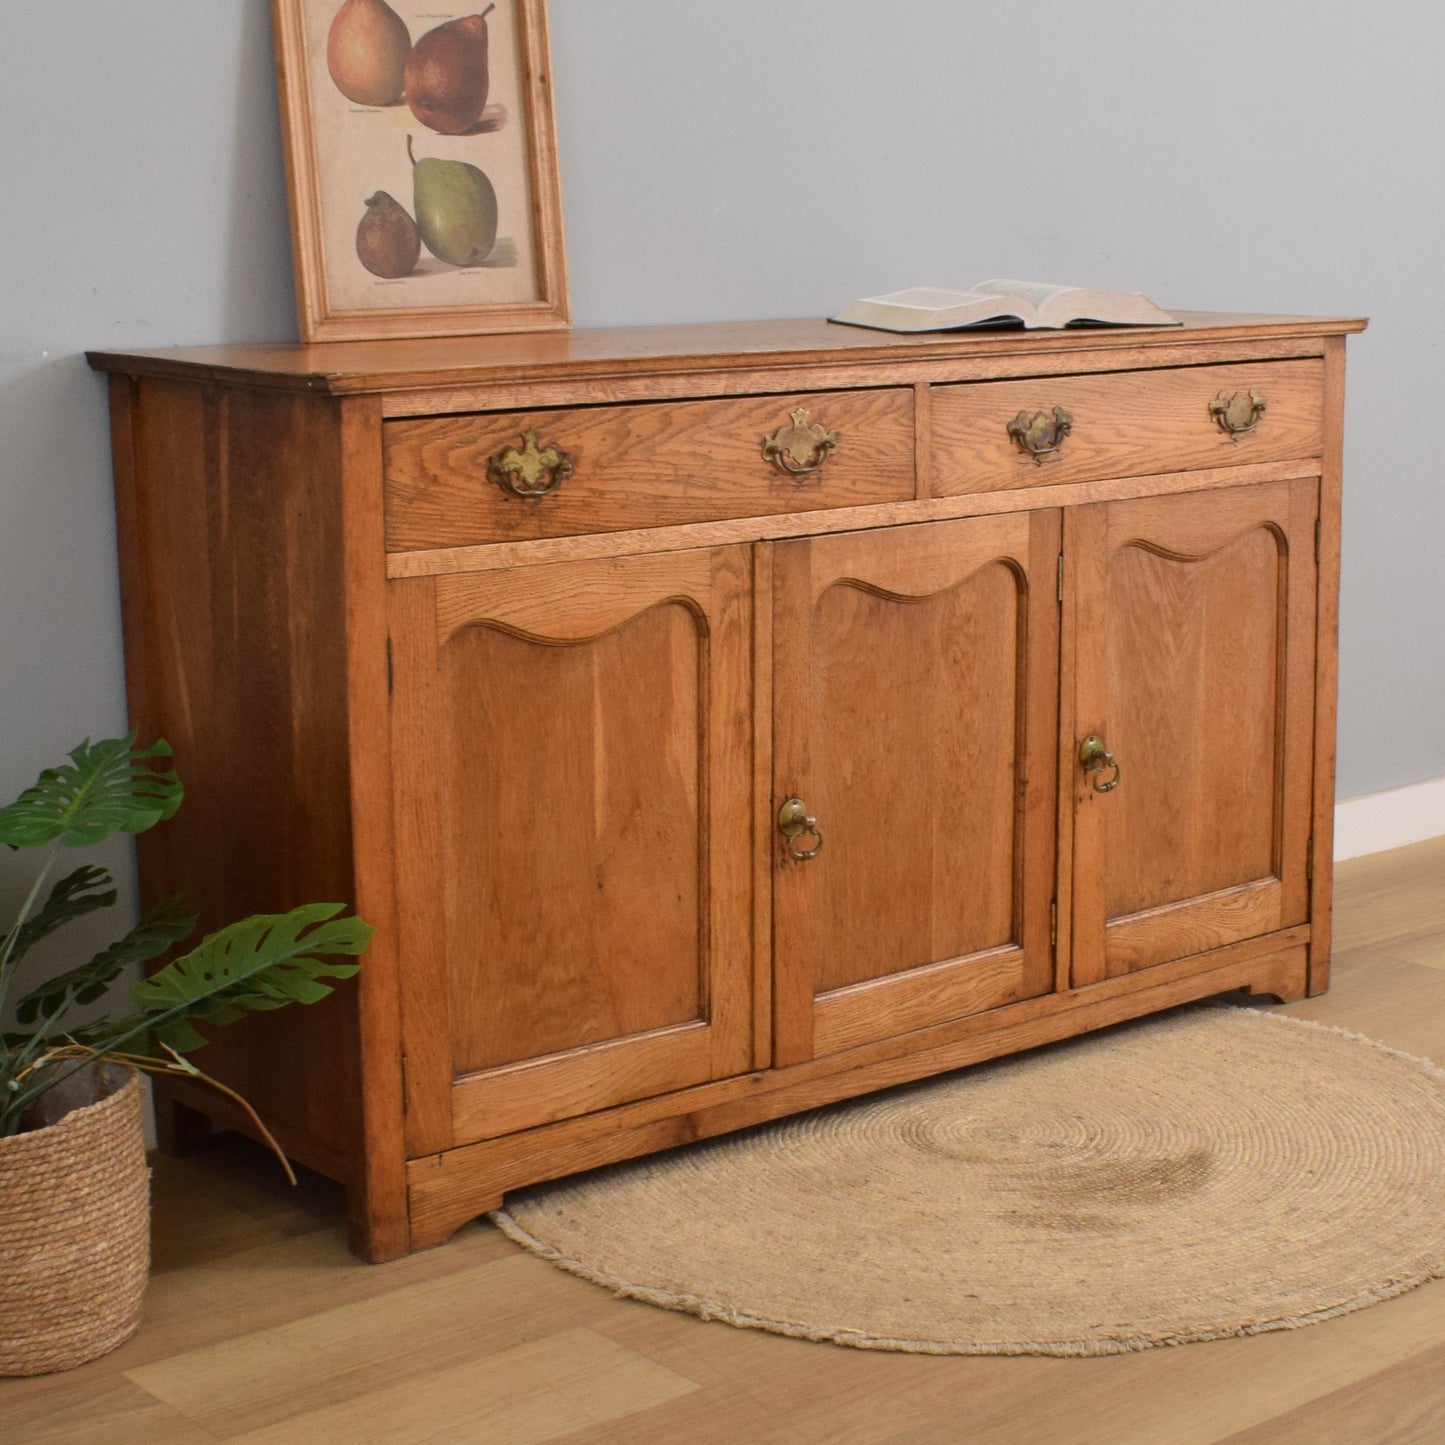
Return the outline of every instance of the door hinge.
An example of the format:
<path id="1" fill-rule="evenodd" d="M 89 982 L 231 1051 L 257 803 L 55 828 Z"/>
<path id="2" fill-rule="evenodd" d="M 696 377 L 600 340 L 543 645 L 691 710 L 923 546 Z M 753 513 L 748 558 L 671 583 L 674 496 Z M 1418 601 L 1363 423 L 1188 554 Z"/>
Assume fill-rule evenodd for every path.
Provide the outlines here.
<path id="1" fill-rule="evenodd" d="M 1307 883 L 1312 884 L 1313 878 L 1313 837 L 1311 836 L 1307 844 L 1306 867 L 1306 877 Z"/>
<path id="2" fill-rule="evenodd" d="M 387 688 L 389 696 L 393 691 L 394 683 L 393 648 L 391 639 L 388 635 L 386 642 L 386 656 Z"/>
<path id="3" fill-rule="evenodd" d="M 400 1061 L 401 1067 L 400 1073 L 401 1077 L 401 1094 L 402 1112 L 404 1116 L 409 1113 L 409 1071 L 408 1067 L 409 1061 L 407 1056 L 403 1054 Z"/>
<path id="4" fill-rule="evenodd" d="M 1051 947 L 1057 947 L 1057 904 L 1056 900 L 1051 900 L 1050 907 L 1050 943 Z"/>
<path id="5" fill-rule="evenodd" d="M 1058 602 L 1062 604 L 1064 585 L 1064 555 L 1060 552 L 1057 562 L 1057 584 L 1056 593 Z"/>
<path id="6" fill-rule="evenodd" d="M 1317 566 L 1320 561 L 1321 551 L 1321 518 L 1317 516 L 1314 526 L 1314 555 Z"/>

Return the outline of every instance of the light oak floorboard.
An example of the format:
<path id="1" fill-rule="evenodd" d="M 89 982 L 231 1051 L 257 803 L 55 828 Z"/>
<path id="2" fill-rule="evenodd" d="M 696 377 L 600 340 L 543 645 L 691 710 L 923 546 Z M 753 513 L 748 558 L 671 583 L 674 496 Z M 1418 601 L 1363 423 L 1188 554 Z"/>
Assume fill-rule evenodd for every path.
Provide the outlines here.
<path id="1" fill-rule="evenodd" d="M 299 1319 L 172 1356 L 128 1372 L 128 1378 L 182 1414 L 225 1439 L 279 1425 L 294 1417 L 341 1410 L 381 1386 L 409 1380 L 414 1392 L 434 1401 L 438 1379 L 483 1357 L 547 1337 L 604 1313 L 608 1297 L 559 1271 L 537 1272 L 534 1261 L 514 1252 L 508 1257 L 303 1316 Z"/>
<path id="2" fill-rule="evenodd" d="M 1433 938 L 1438 945 L 1442 938 L 1445 909 L 1445 835 L 1406 847 L 1351 860 L 1336 866 L 1335 948 L 1342 953 L 1364 944 L 1393 948 L 1400 940 Z"/>
<path id="3" fill-rule="evenodd" d="M 448 1246 L 375 1267 L 347 1255 L 339 1189 L 309 1173 L 292 1191 L 263 1151 L 229 1137 L 200 1157 L 155 1160 L 155 1270 L 141 1333 L 111 1356 L 61 1376 L 0 1382 L 0 1441 L 176 1444 L 215 1441 L 392 1443 L 436 1439 L 478 1445 L 563 1441 L 671 1445 L 678 1440 L 776 1445 L 1009 1445 L 1046 1440 L 1052 1445 L 1411 1445 L 1445 1439 L 1445 1284 L 1431 1284 L 1391 1302 L 1307 1329 L 1095 1360 L 926 1358 L 856 1351 L 730 1328 L 619 1300 L 518 1251 L 487 1225 L 468 1225 Z M 1328 994 L 1287 1007 L 1286 1012 L 1366 1034 L 1408 1051 L 1445 1061 L 1445 838 L 1338 866 L 1333 986 Z"/>
<path id="4" fill-rule="evenodd" d="M 1445 1346 L 1436 1346 L 1355 1384 L 1333 1392 L 1251 1430 L 1229 1437 L 1227 1445 L 1376 1445 L 1436 1445 L 1445 1438 L 1445 1403 L 1440 1386 L 1445 1377 Z"/>
<path id="5" fill-rule="evenodd" d="M 112 1372 L 98 1372 L 88 1368 L 85 1379 L 73 1371 L 61 1389 L 46 1389 L 33 1382 L 0 1382 L 0 1439 L 11 1445 L 152 1445 L 210 1445 L 216 1437 L 160 1402 L 151 1394 Z"/>
<path id="6" fill-rule="evenodd" d="M 406 1378 L 325 1408 L 292 1415 L 271 1428 L 223 1437 L 251 1445 L 287 1445 L 300 1440 L 315 1445 L 371 1439 L 402 1445 L 441 1441 L 497 1440 L 513 1445 L 537 1445 L 606 1423 L 653 1403 L 687 1395 L 698 1388 L 694 1383 L 588 1330 L 572 1329 L 489 1355 L 473 1358 L 428 1376 L 425 1383 L 426 1410 L 417 1410 L 417 1383 Z"/>

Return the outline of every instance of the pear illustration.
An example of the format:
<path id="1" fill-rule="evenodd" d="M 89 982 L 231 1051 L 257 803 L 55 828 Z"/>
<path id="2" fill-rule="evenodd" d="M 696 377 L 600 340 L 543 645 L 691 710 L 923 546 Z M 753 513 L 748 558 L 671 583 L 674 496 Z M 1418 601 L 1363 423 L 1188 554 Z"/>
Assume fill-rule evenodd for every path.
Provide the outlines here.
<path id="1" fill-rule="evenodd" d="M 420 254 L 421 242 L 419 231 L 411 216 L 388 192 L 378 191 L 365 201 L 366 210 L 357 228 L 356 251 L 363 266 L 373 274 L 386 279 L 394 279 L 408 275 L 414 270 Z"/>
<path id="2" fill-rule="evenodd" d="M 462 161 L 434 158 L 416 159 L 412 149 L 412 137 L 407 137 L 407 149 L 413 165 L 414 210 L 421 239 L 436 257 L 457 266 L 475 266 L 487 258 L 495 243 L 498 219 L 496 193 L 490 180 L 478 167 Z"/>
<path id="3" fill-rule="evenodd" d="M 403 99 L 405 64 L 411 47 L 407 24 L 382 0 L 345 0 L 331 22 L 327 42 L 327 66 L 333 80 L 344 97 L 360 105 L 381 106 L 396 104 Z"/>
<path id="4" fill-rule="evenodd" d="M 486 104 L 489 86 L 487 16 L 496 5 L 491 3 L 483 12 L 444 23 L 422 35 L 407 57 L 404 70 L 404 91 L 407 104 L 420 122 L 440 134 L 454 135 L 466 133 L 479 121 Z"/>

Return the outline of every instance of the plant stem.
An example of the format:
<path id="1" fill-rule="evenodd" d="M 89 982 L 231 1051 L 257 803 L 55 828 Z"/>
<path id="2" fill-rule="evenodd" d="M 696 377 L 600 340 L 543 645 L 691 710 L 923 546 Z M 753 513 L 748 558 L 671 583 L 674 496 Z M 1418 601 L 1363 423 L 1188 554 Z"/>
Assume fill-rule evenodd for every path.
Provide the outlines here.
<path id="1" fill-rule="evenodd" d="M 120 1053 L 109 1049 L 95 1050 L 83 1045 L 68 1045 L 53 1050 L 49 1058 L 40 1061 L 31 1069 L 66 1058 L 78 1059 L 78 1064 L 65 1077 L 94 1063 L 118 1063 L 151 1075 L 190 1078 L 209 1086 L 232 1100 L 247 1116 L 263 1141 L 275 1155 L 291 1185 L 296 1186 L 298 1182 L 289 1160 L 272 1133 L 248 1101 L 241 1095 L 197 1068 L 168 1045 L 161 1044 L 174 1062 L 168 1062 L 144 1055 Z M 0 1137 L 10 1132 L 0 1125 Z"/>
<path id="2" fill-rule="evenodd" d="M 11 964 L 15 949 L 18 944 L 21 929 L 28 917 L 53 866 L 61 845 L 58 839 L 51 844 L 33 883 L 21 907 L 11 930 L 5 937 L 3 952 L 0 952 L 0 1015 L 3 1015 L 11 971 Z"/>
<path id="3" fill-rule="evenodd" d="M 64 1082 L 89 1064 L 93 1058 L 110 1056 L 115 1045 L 149 1032 L 148 1022 L 121 1034 L 103 1050 L 88 1050 L 74 1067 L 53 1077 L 44 1079 L 38 1086 L 17 1091 L 0 1115 L 0 1137 L 17 1131 L 9 1125 L 18 1125 L 20 1113 L 35 1098 Z M 45 1059 L 41 1058 L 27 1068 L 21 1078 L 33 1074 Z"/>
<path id="4" fill-rule="evenodd" d="M 223 985 L 217 985 L 205 994 L 185 999 L 167 1008 L 120 1021 L 120 1031 L 107 1039 L 104 1048 L 94 1052 L 108 1055 L 119 1050 L 120 1046 L 134 1039 L 158 1032 L 168 1024 L 194 1015 L 198 1005 L 228 987 L 242 983 L 274 966 L 271 961 L 263 960 L 250 968 L 239 972 Z M 83 1059 L 76 1067 L 29 1090 L 16 1093 L 0 1113 L 0 1136 L 13 1131 L 5 1127 L 7 1119 L 12 1113 L 18 1121 L 18 1112 L 35 1097 L 62 1082 L 85 1066 Z"/>
<path id="5" fill-rule="evenodd" d="M 198 1069 L 169 1045 L 161 1044 L 174 1061 L 172 1065 L 164 1066 L 164 1072 L 197 1079 L 229 1098 L 242 1109 L 280 1162 L 291 1186 L 296 1186 L 298 1182 L 289 1160 L 275 1138 L 249 1102 L 241 1095 L 224 1084 Z M 161 1072 L 159 1068 L 151 1072 Z"/>

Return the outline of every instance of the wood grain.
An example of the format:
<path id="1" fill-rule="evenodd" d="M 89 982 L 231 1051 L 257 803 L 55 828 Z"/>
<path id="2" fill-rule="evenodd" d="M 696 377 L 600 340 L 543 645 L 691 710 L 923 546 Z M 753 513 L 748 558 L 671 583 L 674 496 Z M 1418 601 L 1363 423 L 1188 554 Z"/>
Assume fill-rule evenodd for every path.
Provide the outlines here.
<path id="1" fill-rule="evenodd" d="M 397 953 L 393 856 L 394 821 L 392 811 L 386 589 L 376 564 L 384 549 L 381 512 L 374 502 L 379 490 L 380 405 L 375 397 L 358 397 L 341 402 L 339 448 L 344 485 L 340 497 L 344 571 L 348 579 L 345 632 L 350 803 L 354 823 L 353 858 L 357 910 L 376 930 L 357 984 L 359 1058 L 365 1060 L 366 1085 L 360 1092 L 363 1143 L 356 1187 L 349 1192 L 348 1205 L 354 1247 L 363 1257 L 376 1261 L 397 1257 L 409 1248 L 404 1172 L 404 1087 L 401 1045 L 401 960 Z"/>
<path id="2" fill-rule="evenodd" d="M 1317 359 L 1234 366 L 1202 366 L 1102 376 L 1046 377 L 1035 380 L 934 387 L 932 402 L 933 485 L 936 494 L 1060 484 L 1091 479 L 1215 467 L 1230 462 L 1265 462 L 1320 455 L 1324 365 Z M 1050 413 L 1060 406 L 1072 416 L 1072 430 L 1061 439 L 1058 451 L 1039 461 L 1020 449 L 1006 429 L 1018 414 Z M 1223 432 L 1208 410 L 1216 395 L 1253 391 L 1266 397 L 1267 410 L 1254 429 L 1235 438 Z"/>
<path id="3" fill-rule="evenodd" d="M 692 523 L 731 517 L 911 500 L 914 494 L 912 392 L 901 388 L 726 400 L 645 404 L 628 407 L 440 417 L 385 424 L 387 548 L 398 552 Z M 536 498 L 511 495 L 488 479 L 488 460 L 520 446 L 525 431 L 536 431 L 541 448 L 555 447 L 573 457 L 576 470 L 551 493 Z M 784 428 L 798 410 L 839 436 L 836 449 L 815 472 L 792 476 L 763 457 L 762 442 Z"/>
<path id="4" fill-rule="evenodd" d="M 1345 350 L 1341 338 L 1327 338 L 1325 353 L 1326 408 L 1319 501 L 1317 563 L 1318 580 L 1317 637 L 1317 671 L 1314 700 L 1315 766 L 1312 802 L 1311 993 L 1322 993 L 1329 984 L 1336 757 L 1336 720 L 1338 681 L 1338 639 L 1340 574 Z"/>
<path id="5" fill-rule="evenodd" d="M 966 354 L 930 354 L 912 358 L 862 358 L 855 350 L 839 348 L 794 362 L 790 356 L 766 358 L 756 370 L 742 370 L 711 357 L 679 360 L 679 366 L 627 362 L 609 370 L 596 369 L 570 379 L 551 369 L 536 375 L 511 373 L 485 382 L 448 386 L 435 377 L 430 384 L 382 392 L 384 415 L 396 418 L 470 412 L 658 400 L 662 397 L 699 398 L 851 388 L 859 385 L 929 387 L 951 383 L 1050 375 L 1078 375 L 1184 365 L 1229 364 L 1320 357 L 1323 339 L 1294 334 L 1275 336 L 1257 334 L 1205 341 L 1191 335 L 1188 352 L 1160 349 L 1159 345 L 1111 346 L 1097 350 L 1055 349 L 1043 361 L 1021 349 L 972 349 Z M 276 377 L 262 372 L 246 382 L 270 385 Z M 339 394 L 334 378 L 325 377 L 317 383 Z"/>
<path id="6" fill-rule="evenodd" d="M 313 900 L 355 903 L 348 753 L 347 619 L 349 603 L 338 416 L 334 405 L 319 398 L 146 380 L 125 397 L 118 432 L 117 507 L 126 560 L 123 603 L 128 644 L 130 723 L 145 740 L 163 736 L 172 744 L 187 800 L 170 823 L 137 839 L 145 903 L 183 890 L 208 932 L 254 912 L 279 912 Z M 279 1123 L 297 1157 L 331 1168 L 338 1158 L 360 1162 L 361 1117 L 356 984 L 348 983 L 314 1007 L 257 1014 L 216 1033 L 206 1052 L 206 1071 L 244 1094 L 265 1118 Z"/>
<path id="7" fill-rule="evenodd" d="M 1184 906 L 1174 901 L 1107 920 L 1104 950 L 1111 973 L 1124 973 L 1153 966 L 1174 957 L 1201 952 L 1236 940 L 1273 932 L 1282 927 L 1284 889 L 1277 878 L 1262 879 L 1193 896 Z"/>
<path id="8" fill-rule="evenodd" d="M 627 564 L 604 562 L 440 579 L 420 609 L 412 602 L 394 615 L 396 807 L 421 818 L 400 878 L 401 928 L 414 986 L 436 1001 L 407 1021 L 408 1081 L 439 1118 L 450 1109 L 451 1131 L 435 1126 L 438 1141 L 484 1137 L 751 1066 L 750 562 L 744 548 L 661 555 Z"/>
<path id="9" fill-rule="evenodd" d="M 679 1145 L 1032 1047 L 1185 1002 L 1241 988 L 1289 1000 L 1305 996 L 1307 931 L 1300 929 L 1254 939 L 1068 993 L 1043 995 L 818 1059 L 687 1089 L 667 1098 L 651 1099 L 448 1151 L 408 1163 L 413 1243 L 418 1247 L 445 1242 L 459 1226 L 511 1188 Z"/>
<path id="10" fill-rule="evenodd" d="M 517 1250 L 492 1228 L 469 1225 L 448 1247 L 369 1267 L 347 1258 L 338 1189 L 306 1171 L 293 1191 L 263 1152 L 230 1138 L 202 1157 L 155 1160 L 156 1265 L 140 1333 L 114 1353 L 67 1375 L 0 1381 L 0 1436 L 12 1441 L 190 1445 L 254 1428 L 316 1439 L 308 1412 L 403 1401 L 405 1414 L 349 1417 L 349 1436 L 364 1440 L 374 1419 L 446 1439 L 507 1443 L 534 1426 L 540 1439 L 658 1445 L 718 1439 L 772 1445 L 955 1445 L 962 1423 L 970 1445 L 1214 1445 L 1357 1445 L 1394 1441 L 1433 1445 L 1445 1416 L 1445 1291 L 1436 1283 L 1358 1313 L 1309 1328 L 1096 1360 L 935 1358 L 833 1348 L 730 1327 L 618 1299 Z M 1445 1058 L 1445 972 L 1399 959 L 1406 942 L 1445 958 L 1445 839 L 1339 865 L 1336 902 L 1338 947 L 1331 991 L 1284 1011 L 1373 1036 L 1412 1053 Z M 606 1416 L 583 1423 L 567 1413 L 580 1393 Z M 671 1376 L 696 1388 L 654 1393 Z M 579 1332 L 613 1343 L 615 1353 L 578 1340 Z"/>
<path id="11" fill-rule="evenodd" d="M 1073 756 L 1075 838 L 1073 953 L 1076 983 L 1158 962 L 1172 954 L 1300 923 L 1308 912 L 1305 876 L 1313 733 L 1314 634 L 1313 489 L 1309 482 L 1284 483 L 1079 509 L 1072 586 L 1078 587 L 1074 741 L 1095 733 L 1119 758 L 1118 788 L 1099 794 Z M 1232 891 L 1275 880 L 1280 887 Z"/>
<path id="12" fill-rule="evenodd" d="M 1354 1379 L 1268 1420 L 1227 1437 L 1228 1445 L 1358 1445 L 1365 1441 L 1394 1445 L 1429 1445 L 1445 1437 L 1445 1398 L 1441 1397 L 1440 1382 L 1445 1379 L 1445 1342 L 1440 1342 L 1396 1361 L 1361 1379 Z"/>
<path id="13" fill-rule="evenodd" d="M 753 815 L 752 858 L 753 997 L 753 1068 L 762 1069 L 772 1065 L 774 1045 L 774 965 L 772 945 L 772 881 L 775 808 L 772 793 L 773 715 L 773 548 L 762 546 L 752 548 L 753 573 L 752 624 L 753 671 L 752 764 Z"/>
<path id="14" fill-rule="evenodd" d="M 250 343 L 196 348 L 86 352 L 91 365 L 101 370 L 339 393 L 507 385 L 524 373 L 528 380 L 615 378 L 718 370 L 751 372 L 746 390 L 767 390 L 759 372 L 780 367 L 859 362 L 874 368 L 891 363 L 954 361 L 965 371 L 994 359 L 1023 375 L 1053 368 L 1057 355 L 1096 358 L 1119 355 L 1125 368 L 1203 359 L 1209 347 L 1265 343 L 1271 355 L 1298 346 L 1294 354 L 1321 355 L 1321 337 L 1364 330 L 1364 319 L 1180 312 L 1180 328 L 1008 333 L 942 333 L 907 337 L 832 324 L 813 318 L 662 327 L 615 328 L 502 335 L 301 344 Z M 467 409 L 453 396 L 442 406 L 433 398 L 427 412 Z"/>
<path id="15" fill-rule="evenodd" d="M 914 443 L 915 495 L 918 500 L 923 500 L 933 495 L 932 472 L 932 402 L 933 386 L 926 381 L 920 379 L 914 383 Z"/>
<path id="16" fill-rule="evenodd" d="M 358 903 L 379 929 L 360 983 L 318 1008 L 256 1020 L 215 1041 L 208 1063 L 252 1095 L 290 1150 L 347 1181 L 354 1246 L 372 1260 L 437 1241 L 512 1186 L 909 1079 L 1240 984 L 1295 998 L 1325 966 L 1343 339 L 1356 320 L 1195 315 L 1163 330 L 893 337 L 813 321 L 112 355 L 113 433 L 132 716 L 142 733 L 168 732 L 193 795 L 177 825 L 140 840 L 145 896 L 185 885 L 217 916 L 325 896 Z M 948 425 L 1042 388 L 1082 408 L 1062 462 L 993 461 Z M 485 478 L 485 458 L 531 424 L 578 438 L 579 471 L 551 498 L 512 501 Z M 840 433 L 840 450 L 809 478 L 781 478 L 763 463 L 760 441 L 799 407 Z M 783 862 L 774 819 L 789 791 L 811 803 L 828 841 L 817 860 Z M 1085 730 L 1110 738 L 1126 770 L 1122 792 L 1083 794 L 1075 753 Z M 1269 399 L 1261 427 L 1232 442 L 1206 416 L 1213 393 L 1254 387 Z M 245 1123 L 197 1089 L 175 1090 L 176 1124 Z"/>
<path id="17" fill-rule="evenodd" d="M 803 512 L 773 517 L 748 517 L 724 521 L 387 554 L 386 573 L 391 578 L 440 575 L 459 571 L 485 571 L 563 560 L 575 560 L 853 531 L 921 522 L 1075 507 L 1092 502 L 1232 487 L 1256 482 L 1319 477 L 1318 458 L 1132 478 L 1109 479 L 1012 491 L 970 493 L 954 497 Z"/>
<path id="18" fill-rule="evenodd" d="M 817 1057 L 871 1042 L 886 1032 L 891 1035 L 916 1031 L 940 1021 L 986 1011 L 1021 997 L 1026 959 L 1022 947 L 1006 945 L 994 948 L 972 950 L 966 968 L 960 968 L 953 958 L 902 968 L 895 972 L 826 990 L 815 998 L 812 1046 Z"/>
<path id="19" fill-rule="evenodd" d="M 1035 528 L 1056 537 L 1056 514 L 956 522 L 779 544 L 774 561 L 775 802 L 800 795 L 818 818 L 825 844 L 815 859 L 800 863 L 775 843 L 774 912 L 779 1062 L 794 1063 L 824 1049 L 896 1031 L 895 1004 L 904 1028 L 994 1006 L 1046 989 L 1052 977 L 1047 933 L 1052 874 L 1047 821 L 1030 806 L 1052 797 L 1057 611 L 1051 591 L 1055 542 L 1045 539 L 1041 578 L 1031 555 Z M 1042 868 L 1026 876 L 1024 859 Z"/>

